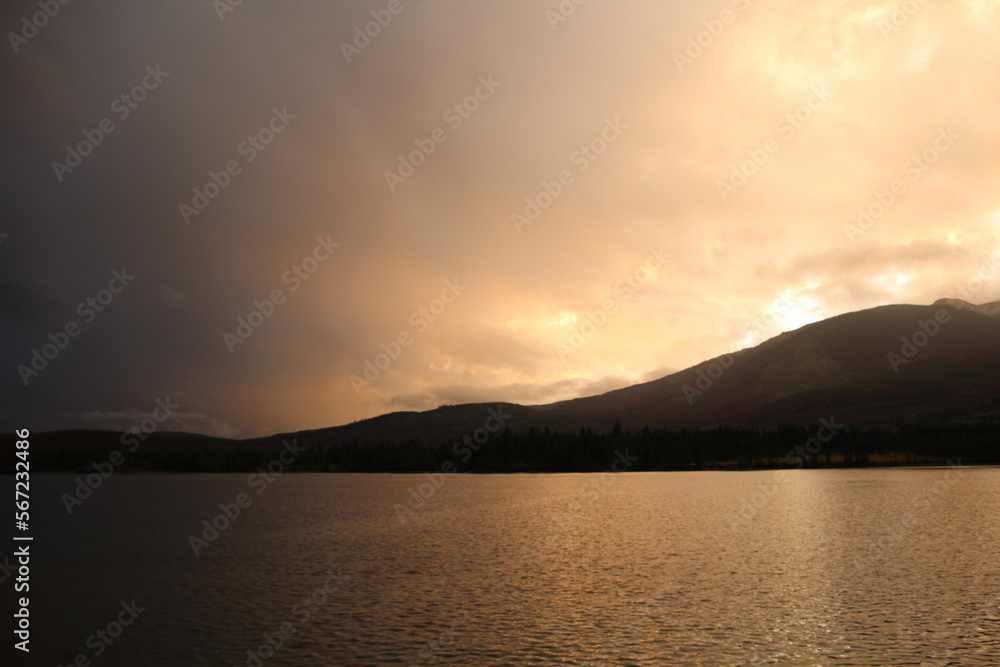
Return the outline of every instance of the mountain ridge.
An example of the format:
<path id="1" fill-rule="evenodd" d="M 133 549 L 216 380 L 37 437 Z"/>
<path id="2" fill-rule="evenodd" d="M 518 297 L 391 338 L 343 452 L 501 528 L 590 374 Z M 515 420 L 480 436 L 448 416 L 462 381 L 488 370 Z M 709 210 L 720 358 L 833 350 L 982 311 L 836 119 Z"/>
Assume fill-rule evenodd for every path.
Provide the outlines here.
<path id="1" fill-rule="evenodd" d="M 703 429 L 723 426 L 763 428 L 809 424 L 834 413 L 851 426 L 1000 417 L 1000 316 L 1000 301 L 977 305 L 955 299 L 940 299 L 931 305 L 893 304 L 845 313 L 779 334 L 748 349 L 721 355 L 657 379 L 595 395 L 536 405 L 523 405 L 502 401 L 446 405 L 424 411 L 397 411 L 342 425 L 284 433 L 238 441 L 208 436 L 197 439 L 157 433 L 149 437 L 150 444 L 185 449 L 210 442 L 267 448 L 294 436 L 312 444 L 402 442 L 412 438 L 429 445 L 456 440 L 483 427 L 489 420 L 520 432 L 532 427 L 575 432 L 583 428 L 608 432 L 616 422 L 627 428 Z M 85 439 L 92 442 L 96 439 L 120 438 L 120 433 L 92 431 Z M 55 432 L 45 439 L 63 439 Z"/>

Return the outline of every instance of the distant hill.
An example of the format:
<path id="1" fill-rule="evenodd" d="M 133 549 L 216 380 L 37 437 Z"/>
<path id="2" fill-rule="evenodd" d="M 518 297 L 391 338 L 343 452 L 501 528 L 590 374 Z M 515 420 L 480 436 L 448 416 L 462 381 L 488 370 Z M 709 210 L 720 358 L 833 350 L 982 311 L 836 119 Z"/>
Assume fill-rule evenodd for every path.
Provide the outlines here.
<path id="1" fill-rule="evenodd" d="M 853 424 L 864 424 L 968 418 L 1000 413 L 1000 376 L 1000 316 L 987 314 L 991 306 L 963 308 L 943 304 L 932 306 L 893 305 L 845 314 L 783 334 L 736 355 L 724 356 L 660 379 L 605 394 L 546 407 L 554 412 L 584 420 L 587 416 L 621 420 L 623 424 L 698 428 L 718 425 L 765 426 L 814 422 L 818 413 L 833 410 Z M 920 323 L 935 335 L 927 335 Z"/>
<path id="2" fill-rule="evenodd" d="M 841 315 L 788 332 L 739 353 L 716 358 L 659 379 L 598 395 L 545 405 L 469 404 L 442 407 L 432 411 L 393 413 L 348 425 L 302 433 L 315 438 L 365 442 L 418 436 L 431 442 L 458 437 L 482 425 L 488 408 L 500 405 L 512 416 L 506 425 L 523 430 L 531 425 L 567 432 L 585 427 L 607 431 L 617 420 L 626 428 L 703 428 L 721 426 L 773 427 L 782 424 L 808 424 L 831 414 L 851 425 L 970 419 L 1000 415 L 1000 303 L 977 306 L 953 300 L 929 306 L 891 305 Z"/>
<path id="3" fill-rule="evenodd" d="M 490 410 L 499 410 L 508 428 L 522 432 L 533 426 L 571 433 L 586 427 L 604 433 L 617 421 L 626 429 L 657 428 L 767 427 L 814 424 L 823 416 L 851 426 L 985 420 L 1000 417 L 1000 303 L 977 305 L 945 298 L 930 306 L 890 305 L 841 315 L 788 332 L 735 354 L 712 359 L 659 379 L 595 396 L 530 407 L 507 403 L 462 404 L 421 412 L 396 412 L 346 425 L 241 441 L 173 434 L 155 434 L 142 446 L 184 453 L 206 448 L 270 449 L 293 436 L 308 444 L 357 443 L 361 445 L 418 438 L 422 444 L 438 444 L 461 438 L 486 425 Z M 33 435 L 33 447 L 120 448 L 121 433 L 98 431 L 71 431 Z"/>

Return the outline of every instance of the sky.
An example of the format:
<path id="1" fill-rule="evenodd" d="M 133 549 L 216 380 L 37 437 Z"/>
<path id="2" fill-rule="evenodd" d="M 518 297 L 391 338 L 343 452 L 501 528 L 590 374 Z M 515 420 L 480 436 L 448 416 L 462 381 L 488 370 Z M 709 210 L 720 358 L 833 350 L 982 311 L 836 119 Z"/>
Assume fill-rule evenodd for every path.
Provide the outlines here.
<path id="1" fill-rule="evenodd" d="M 1000 295 L 1000 0 L 909 1 L 755 1 L 389 0 L 338 2 L 205 1 L 68 3 L 47 17 L 35 2 L 0 5 L 3 101 L 0 122 L 3 216 L 0 226 L 0 339 L 7 358 L 0 382 L 0 429 L 129 428 L 156 414 L 159 429 L 245 437 L 342 424 L 388 412 L 475 401 L 553 402 L 650 380 L 826 317 L 890 303 L 928 304 L 949 295 L 982 304 Z"/>

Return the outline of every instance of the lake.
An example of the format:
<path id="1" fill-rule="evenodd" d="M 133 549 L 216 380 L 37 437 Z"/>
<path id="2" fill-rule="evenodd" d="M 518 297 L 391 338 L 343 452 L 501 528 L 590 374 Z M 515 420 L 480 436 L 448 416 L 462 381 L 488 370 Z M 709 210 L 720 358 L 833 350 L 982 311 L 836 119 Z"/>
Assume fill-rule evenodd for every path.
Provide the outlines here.
<path id="1" fill-rule="evenodd" d="M 286 474 L 268 479 L 240 474 L 112 475 L 69 515 L 60 496 L 73 491 L 76 476 L 36 475 L 33 481 L 32 664 L 71 665 L 81 654 L 94 665 L 959 665 L 1000 665 L 1000 468 L 934 468 L 530 475 Z"/>

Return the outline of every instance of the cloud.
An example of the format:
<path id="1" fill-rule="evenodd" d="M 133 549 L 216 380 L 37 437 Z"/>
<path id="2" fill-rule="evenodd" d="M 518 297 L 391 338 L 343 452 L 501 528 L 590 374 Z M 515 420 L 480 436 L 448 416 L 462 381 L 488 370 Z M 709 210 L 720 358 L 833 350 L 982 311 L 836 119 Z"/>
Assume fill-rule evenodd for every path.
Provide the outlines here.
<path id="1" fill-rule="evenodd" d="M 554 30 L 536 2 L 412 3 L 348 64 L 342 46 L 371 15 L 360 3 L 243 4 L 221 22 L 210 4 L 123 5 L 101 2 L 72 5 L 73 21 L 54 20 L 0 66 L 10 104 L 0 112 L 0 191 L 8 214 L 0 256 L 8 369 L 0 379 L 0 430 L 110 424 L 142 400 L 172 392 L 191 416 L 177 428 L 250 435 L 340 424 L 391 410 L 473 400 L 543 403 L 638 382 L 727 352 L 779 298 L 792 299 L 793 310 L 760 334 L 767 337 L 803 321 L 895 301 L 929 303 L 970 278 L 983 255 L 1000 248 L 998 89 L 1000 2 L 924 3 L 900 24 L 885 28 L 895 3 L 879 0 L 751 3 L 681 71 L 675 59 L 722 10 L 738 3 L 588 3 Z M 77 305 L 106 287 L 110 271 L 125 266 L 138 277 L 25 386 L 16 370 L 70 321 L 81 321 Z M 116 126 L 60 183 L 52 169 L 106 117 Z M 351 379 L 404 332 L 413 339 L 366 390 L 357 393 Z M 111 106 L 157 64 L 170 74 L 123 118 Z M 627 297 L 615 285 L 662 245 L 670 262 Z M 456 276 L 469 288 L 423 329 L 413 320 Z M 254 316 L 277 289 L 284 298 L 231 353 L 222 336 Z M 906 186 L 859 237 L 844 233 L 897 179 Z M 293 290 L 287 274 L 307 264 L 320 236 L 342 245 Z M 914 173 L 906 166 L 932 149 L 943 127 L 959 138 Z M 416 152 L 419 163 L 394 191 L 385 178 Z M 593 333 L 580 328 L 610 298 L 619 306 Z M 750 175 L 723 201 L 718 186 L 742 169 Z M 518 234 L 510 217 L 538 205 L 538 216 Z M 277 108 L 295 116 L 280 133 L 267 127 Z M 178 208 L 201 197 L 205 207 L 187 223 Z M 19 26 L 23 8 L 5 3 L 0 19 Z M 474 97 L 482 76 L 501 83 L 487 98 Z M 601 136 L 610 121 L 626 126 L 613 141 Z M 994 300 L 1000 286 L 985 285 L 979 301 Z M 566 355 L 558 348 L 577 336 L 585 342 Z M 223 177 L 231 160 L 240 171 Z"/>

